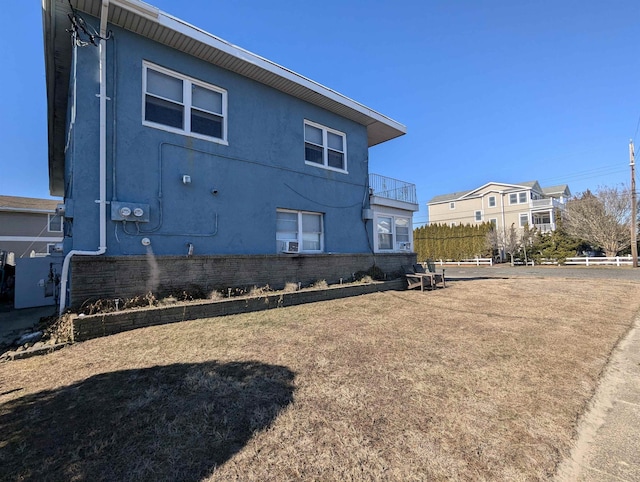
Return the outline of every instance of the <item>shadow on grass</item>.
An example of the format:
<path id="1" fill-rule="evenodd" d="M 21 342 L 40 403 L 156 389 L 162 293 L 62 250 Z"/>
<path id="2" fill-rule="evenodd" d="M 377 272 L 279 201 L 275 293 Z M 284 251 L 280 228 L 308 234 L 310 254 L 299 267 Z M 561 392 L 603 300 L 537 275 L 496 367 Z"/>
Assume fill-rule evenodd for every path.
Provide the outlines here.
<path id="1" fill-rule="evenodd" d="M 188 364 L 178 364 L 100 374 L 66 387 L 24 396 L 0 405 L 0 480 L 201 480 L 245 446 L 255 432 L 268 428 L 284 408 L 293 401 L 293 372 L 285 367 L 253 362 L 236 362 L 228 363 L 207 362 Z"/>

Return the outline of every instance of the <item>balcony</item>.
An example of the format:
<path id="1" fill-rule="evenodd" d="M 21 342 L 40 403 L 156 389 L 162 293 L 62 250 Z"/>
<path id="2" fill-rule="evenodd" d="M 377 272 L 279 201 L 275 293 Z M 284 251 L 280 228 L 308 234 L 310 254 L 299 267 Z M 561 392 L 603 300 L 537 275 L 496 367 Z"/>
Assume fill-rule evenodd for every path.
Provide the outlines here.
<path id="1" fill-rule="evenodd" d="M 543 199 L 531 200 L 531 210 L 546 209 L 554 209 L 560 207 L 564 207 L 564 204 L 557 199 L 553 198 L 547 198 Z"/>
<path id="2" fill-rule="evenodd" d="M 555 230 L 555 223 L 534 223 L 535 228 L 541 233 L 547 233 Z"/>
<path id="3" fill-rule="evenodd" d="M 379 198 L 411 204 L 417 204 L 416 188 L 415 184 L 402 181 L 376 174 L 369 174 L 369 179 L 370 193 L 372 197 Z"/>

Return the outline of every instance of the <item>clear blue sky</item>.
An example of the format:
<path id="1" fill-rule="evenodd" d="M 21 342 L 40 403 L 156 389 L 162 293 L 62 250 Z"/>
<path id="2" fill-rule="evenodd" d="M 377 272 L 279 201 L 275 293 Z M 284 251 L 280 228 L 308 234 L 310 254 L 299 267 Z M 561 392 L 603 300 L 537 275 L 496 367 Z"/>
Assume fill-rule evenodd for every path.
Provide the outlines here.
<path id="1" fill-rule="evenodd" d="M 435 195 L 470 189 L 491 181 L 515 183 L 538 179 L 543 186 L 567 183 L 574 194 L 591 188 L 629 182 L 628 140 L 637 140 L 640 114 L 640 2 L 636 0 L 554 0 L 530 1 L 496 0 L 425 0 L 421 1 L 329 0 L 319 3 L 289 0 L 188 0 L 155 0 L 150 3 L 164 11 L 338 91 L 408 126 L 407 135 L 370 149 L 370 171 L 417 184 L 420 210 L 413 218 L 416 226 L 426 221 L 426 202 Z M 41 12 L 40 0 L 4 2 L 0 23 L 0 157 L 0 194 L 48 198 L 46 107 Z"/>

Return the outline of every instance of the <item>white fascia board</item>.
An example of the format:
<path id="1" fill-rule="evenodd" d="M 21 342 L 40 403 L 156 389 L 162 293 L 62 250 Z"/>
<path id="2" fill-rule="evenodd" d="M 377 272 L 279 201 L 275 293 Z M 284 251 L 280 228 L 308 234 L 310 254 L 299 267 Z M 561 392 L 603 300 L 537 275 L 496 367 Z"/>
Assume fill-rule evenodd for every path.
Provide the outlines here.
<path id="1" fill-rule="evenodd" d="M 307 88 L 348 107 L 370 117 L 376 121 L 380 122 L 400 131 L 406 133 L 406 126 L 335 91 L 265 58 L 234 45 L 199 28 L 163 12 L 159 12 L 157 21 L 160 25 L 182 34 L 263 69 Z"/>
<path id="2" fill-rule="evenodd" d="M 0 242 L 40 242 L 57 243 L 63 241 L 63 237 L 48 237 L 26 236 L 0 236 Z"/>
<path id="3" fill-rule="evenodd" d="M 22 213 L 45 214 L 55 214 L 55 210 L 51 209 L 52 210 L 42 209 L 19 208 L 5 207 L 0 207 L 0 212 L 9 212 Z"/>
<path id="4" fill-rule="evenodd" d="M 158 8 L 144 2 L 137 0 L 110 0 L 109 4 L 115 5 L 132 12 L 147 19 L 157 21 L 158 18 L 161 12 Z"/>
<path id="5" fill-rule="evenodd" d="M 511 184 L 496 182 L 489 182 L 477 188 L 458 199 L 462 199 L 471 195 L 487 187 L 488 186 L 493 184 L 507 187 L 507 189 L 520 189 L 529 190 L 533 189 L 530 187 L 519 185 Z M 494 191 L 497 192 L 503 192 L 501 191 Z"/>

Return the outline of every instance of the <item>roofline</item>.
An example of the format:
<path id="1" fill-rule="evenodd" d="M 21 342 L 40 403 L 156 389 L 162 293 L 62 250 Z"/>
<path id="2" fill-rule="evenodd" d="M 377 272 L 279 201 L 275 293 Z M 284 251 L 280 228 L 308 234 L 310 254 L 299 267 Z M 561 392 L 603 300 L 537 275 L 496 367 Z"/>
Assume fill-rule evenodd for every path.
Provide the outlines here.
<path id="1" fill-rule="evenodd" d="M 336 91 L 276 63 L 226 41 L 195 26 L 164 12 L 158 10 L 157 23 L 229 54 L 239 59 L 253 64 L 263 69 L 299 84 L 359 112 L 400 131 L 401 135 L 406 133 L 406 126 Z M 123 4 L 132 2 L 132 0 L 110 0 L 115 4 Z M 137 4 L 144 3 L 133 0 Z"/>
<path id="2" fill-rule="evenodd" d="M 15 212 L 22 213 L 45 214 L 55 214 L 55 209 L 51 209 L 21 208 L 14 208 L 10 207 L 0 206 L 0 212 Z"/>
<path id="3" fill-rule="evenodd" d="M 232 44 L 140 0 L 109 0 L 109 23 L 178 50 L 209 63 L 231 71 L 336 114 L 366 127 L 368 148 L 406 134 L 406 126 L 338 92 L 267 59 Z M 42 0 L 45 71 L 47 90 L 49 154 L 49 186 L 51 195 L 64 195 L 64 134 L 66 130 L 65 118 L 69 79 L 70 49 L 68 38 L 63 35 L 67 26 L 62 24 L 69 8 L 68 4 L 59 0 Z M 93 16 L 99 16 L 98 10 L 101 0 L 73 0 L 74 8 Z M 158 30 L 170 33 L 169 37 L 153 37 Z M 187 42 L 177 46 L 173 44 L 175 38 L 182 39 Z M 158 28 L 144 29 L 141 24 L 148 26 L 150 22 Z M 125 19 L 121 12 L 127 13 Z"/>

